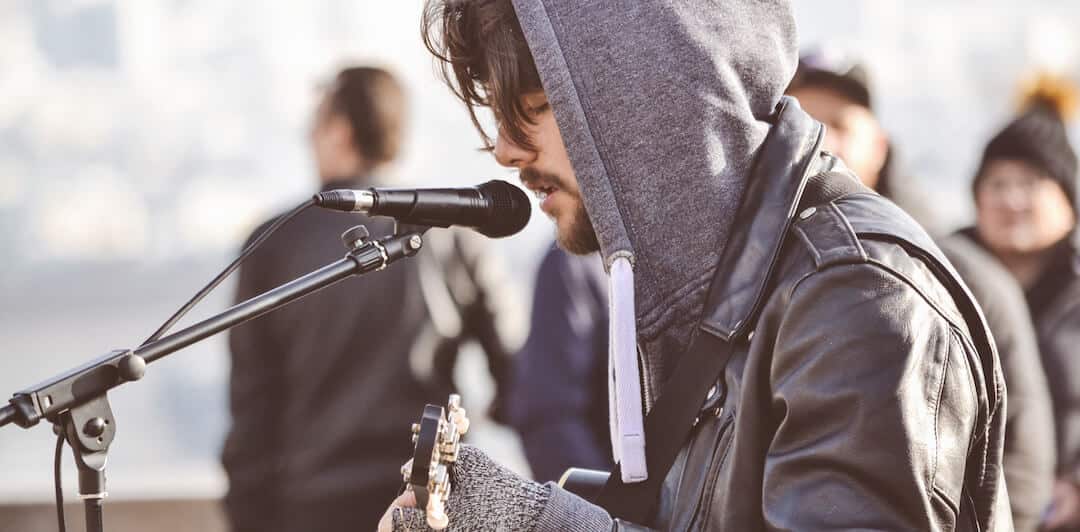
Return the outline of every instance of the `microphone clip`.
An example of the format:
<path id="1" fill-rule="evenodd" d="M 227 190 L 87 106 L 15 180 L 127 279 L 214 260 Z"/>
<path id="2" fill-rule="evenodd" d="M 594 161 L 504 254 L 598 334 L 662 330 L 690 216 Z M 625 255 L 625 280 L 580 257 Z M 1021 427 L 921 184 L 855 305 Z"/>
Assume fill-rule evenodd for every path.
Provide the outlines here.
<path id="1" fill-rule="evenodd" d="M 383 270 L 391 263 L 400 259 L 413 256 L 423 247 L 423 239 L 422 235 L 426 228 L 419 226 L 402 226 L 408 230 L 404 231 L 400 230 L 393 235 L 375 240 L 370 237 L 370 233 L 364 225 L 357 225 L 345 231 L 341 236 L 341 240 L 348 251 L 348 255 L 357 265 L 360 273 Z"/>

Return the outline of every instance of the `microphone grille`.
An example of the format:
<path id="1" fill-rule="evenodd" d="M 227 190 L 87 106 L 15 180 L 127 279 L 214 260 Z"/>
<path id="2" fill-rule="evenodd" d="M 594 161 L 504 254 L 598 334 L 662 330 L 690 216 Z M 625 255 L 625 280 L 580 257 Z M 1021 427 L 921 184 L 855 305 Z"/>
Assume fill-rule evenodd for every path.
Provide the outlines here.
<path id="1" fill-rule="evenodd" d="M 527 195 L 519 188 L 505 181 L 497 180 L 492 180 L 477 187 L 483 197 L 489 201 L 492 207 L 492 214 L 484 226 L 475 228 L 481 233 L 488 237 L 497 238 L 513 235 L 522 230 L 527 224 L 531 216 L 531 204 Z"/>

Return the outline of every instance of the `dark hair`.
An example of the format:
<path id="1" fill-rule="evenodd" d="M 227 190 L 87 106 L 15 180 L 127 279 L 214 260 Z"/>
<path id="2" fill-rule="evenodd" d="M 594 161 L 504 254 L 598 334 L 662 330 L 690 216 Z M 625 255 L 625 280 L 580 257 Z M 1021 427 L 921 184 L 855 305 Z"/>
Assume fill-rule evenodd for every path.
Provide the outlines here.
<path id="1" fill-rule="evenodd" d="M 853 103 L 874 111 L 870 85 L 870 79 L 868 71 L 862 63 L 846 58 L 836 58 L 822 50 L 815 50 L 804 54 L 800 57 L 796 72 L 787 89 L 787 93 L 806 88 L 817 88 L 829 90 Z"/>
<path id="2" fill-rule="evenodd" d="M 459 99 L 466 104 L 473 123 L 480 134 L 487 149 L 493 148 L 492 138 L 482 128 L 476 114 L 476 107 L 490 107 L 499 125 L 516 145 L 532 149 L 532 144 L 525 133 L 523 125 L 536 123 L 520 99 L 523 95 L 543 89 L 532 57 L 510 0 L 428 0 L 424 10 L 421 28 L 424 44 L 434 56 L 443 79 Z"/>
<path id="3" fill-rule="evenodd" d="M 350 123 L 355 148 L 368 164 L 375 165 L 387 162 L 397 157 L 402 141 L 405 118 L 405 97 L 403 89 L 393 75 L 382 69 L 370 67 L 350 67 L 339 72 L 328 94 L 332 111 L 342 114 Z"/>

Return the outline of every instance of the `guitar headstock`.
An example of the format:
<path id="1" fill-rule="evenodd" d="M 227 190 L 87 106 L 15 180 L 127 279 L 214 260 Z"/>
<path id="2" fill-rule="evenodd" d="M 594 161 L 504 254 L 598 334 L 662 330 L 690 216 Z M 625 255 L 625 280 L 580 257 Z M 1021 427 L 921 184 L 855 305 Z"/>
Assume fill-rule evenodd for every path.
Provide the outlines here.
<path id="1" fill-rule="evenodd" d="M 425 510 L 428 525 L 435 530 L 443 530 L 449 525 L 449 519 L 446 512 L 446 505 L 451 491 L 450 470 L 457 458 L 462 436 L 468 431 L 469 423 L 465 410 L 460 404 L 460 395 L 451 394 L 446 407 L 428 404 L 424 409 L 420 421 L 412 425 L 414 449 L 413 456 L 401 469 L 407 490 L 413 491 L 416 497 L 417 507 Z"/>

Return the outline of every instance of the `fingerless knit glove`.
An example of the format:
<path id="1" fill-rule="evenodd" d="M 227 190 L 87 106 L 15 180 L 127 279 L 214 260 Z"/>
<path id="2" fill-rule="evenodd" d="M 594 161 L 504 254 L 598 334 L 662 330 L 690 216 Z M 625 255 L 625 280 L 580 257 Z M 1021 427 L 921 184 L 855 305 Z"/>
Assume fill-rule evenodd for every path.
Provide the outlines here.
<path id="1" fill-rule="evenodd" d="M 491 460 L 486 454 L 474 447 L 465 445 L 461 449 L 451 474 L 452 485 L 447 511 L 450 521 L 448 532 L 483 531 L 543 532 L 609 532 L 614 522 L 604 510 L 550 483 L 542 485 L 525 479 Z M 401 509 L 393 513 L 393 531 L 398 532 L 429 532 L 425 515 L 421 509 Z"/>

